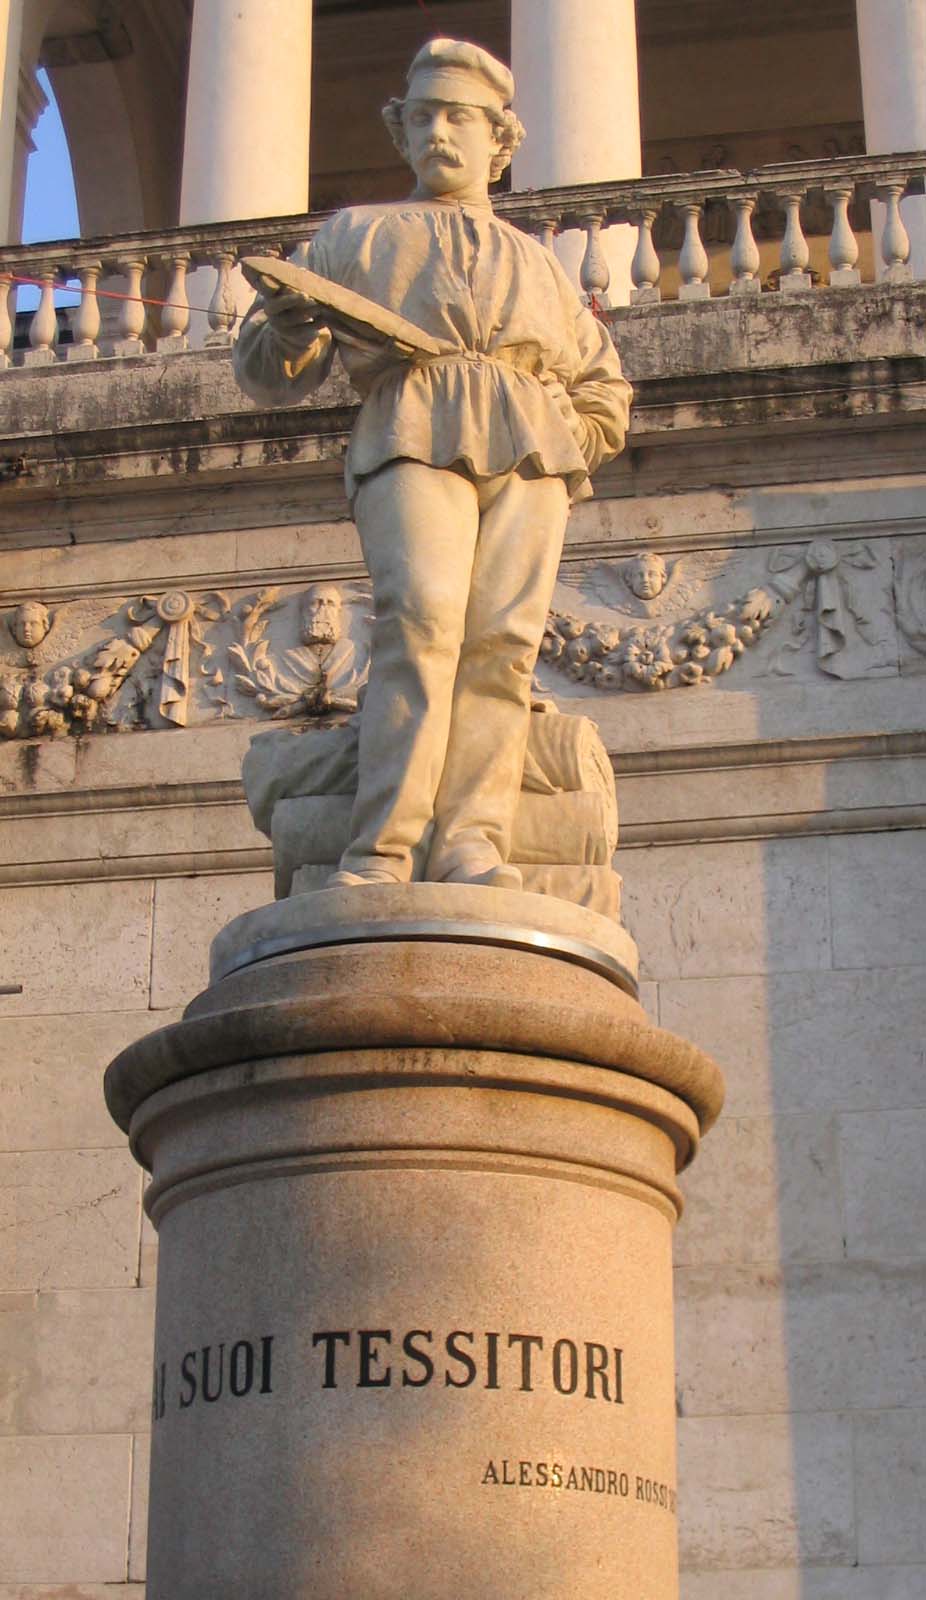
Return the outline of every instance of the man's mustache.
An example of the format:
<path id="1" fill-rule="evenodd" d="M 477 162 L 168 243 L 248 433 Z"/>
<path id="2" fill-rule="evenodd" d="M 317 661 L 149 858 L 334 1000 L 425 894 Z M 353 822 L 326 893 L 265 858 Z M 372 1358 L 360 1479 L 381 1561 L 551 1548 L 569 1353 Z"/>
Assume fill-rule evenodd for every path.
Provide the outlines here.
<path id="1" fill-rule="evenodd" d="M 442 145 L 430 144 L 425 151 L 425 155 L 439 157 L 446 161 L 447 163 L 457 167 L 462 165 L 459 155 L 451 148 Z"/>

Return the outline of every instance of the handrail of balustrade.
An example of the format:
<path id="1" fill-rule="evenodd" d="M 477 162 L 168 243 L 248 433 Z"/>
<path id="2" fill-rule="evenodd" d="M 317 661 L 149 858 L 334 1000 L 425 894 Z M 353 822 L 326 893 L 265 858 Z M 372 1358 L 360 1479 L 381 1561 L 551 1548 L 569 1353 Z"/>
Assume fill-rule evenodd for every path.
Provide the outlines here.
<path id="1" fill-rule="evenodd" d="M 680 300 L 710 299 L 710 262 L 700 233 L 705 207 L 725 207 L 735 218 L 735 234 L 729 248 L 730 294 L 758 293 L 760 259 L 751 221 L 759 203 L 785 215 L 776 289 L 790 294 L 815 287 L 801 213 L 808 199 L 822 197 L 832 209 L 829 285 L 848 288 L 860 283 L 858 244 L 849 219 L 849 205 L 877 199 L 885 206 L 881 233 L 882 277 L 891 283 L 910 280 L 910 248 L 899 201 L 926 191 L 926 151 L 771 164 L 744 172 L 735 169 L 709 170 L 501 194 L 493 200 L 498 214 L 551 247 L 556 233 L 575 228 L 585 233 L 586 245 L 579 278 L 588 298 L 608 306 L 609 269 L 600 238 L 602 229 L 625 223 L 637 228 L 630 301 L 645 306 L 660 302 L 663 264 L 652 235 L 663 213 L 684 221 L 677 257 Z M 65 352 L 69 360 L 93 358 L 102 350 L 121 356 L 187 349 L 191 315 L 187 281 L 190 269 L 209 268 L 208 309 L 207 345 L 230 343 L 238 313 L 233 273 L 236 261 L 246 253 L 299 255 L 331 212 L 315 212 L 0 248 L 0 369 L 11 364 L 14 329 L 9 304 L 10 290 L 23 278 L 41 286 L 39 305 L 31 318 L 25 364 L 42 364 L 58 360 L 58 314 L 53 295 L 69 281 L 78 280 L 80 301 L 67 312 L 72 339 Z M 101 292 L 118 311 L 103 340 Z M 152 340 L 148 307 L 159 309 L 159 336 Z M 121 288 L 101 291 L 100 279 L 121 281 Z"/>

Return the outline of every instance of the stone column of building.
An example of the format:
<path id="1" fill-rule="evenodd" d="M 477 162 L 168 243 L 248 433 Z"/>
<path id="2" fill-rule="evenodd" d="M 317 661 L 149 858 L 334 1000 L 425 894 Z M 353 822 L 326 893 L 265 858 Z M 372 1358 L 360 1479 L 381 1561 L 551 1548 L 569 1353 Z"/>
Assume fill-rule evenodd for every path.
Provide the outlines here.
<path id="1" fill-rule="evenodd" d="M 641 146 L 634 0 L 582 0 L 580 26 L 574 0 L 511 0 L 512 66 L 518 86 L 516 107 L 529 135 L 513 162 L 513 187 L 520 189 L 639 177 L 641 172 Z M 635 230 L 627 226 L 608 229 L 602 237 L 611 272 L 609 293 L 613 303 L 627 303 L 631 286 L 629 267 L 635 246 Z M 581 234 L 574 231 L 557 240 L 557 253 L 577 279 L 584 243 Z"/>
<path id="2" fill-rule="evenodd" d="M 874 154 L 926 149 L 926 6 L 922 0 L 857 0 L 858 35 L 867 151 Z M 916 277 L 926 276 L 926 198 L 916 197 L 902 202 L 902 213 L 911 243 L 911 265 Z M 874 202 L 873 219 L 878 242 L 883 224 L 884 207 Z M 879 270 L 883 270 L 878 247 L 877 257 Z"/>
<path id="3" fill-rule="evenodd" d="M 312 19 L 311 0 L 204 0 L 195 0 L 189 65 L 180 212 L 181 225 L 300 213 L 308 208 Z M 213 277 L 207 290 L 204 273 L 190 277 L 190 303 L 208 303 Z M 240 310 L 251 301 L 253 293 L 241 279 L 234 287 Z"/>
<path id="4" fill-rule="evenodd" d="M 33 138 L 39 119 L 48 105 L 48 97 L 38 78 L 34 67 L 27 68 L 21 65 L 19 75 L 15 136 L 12 171 L 9 217 L 9 235 L 11 240 L 18 240 L 22 237 L 29 158 L 36 148 Z"/>
<path id="5" fill-rule="evenodd" d="M 6 242 L 10 237 L 10 216 L 13 194 L 19 77 L 22 30 L 23 0 L 0 0 L 0 236 Z"/>

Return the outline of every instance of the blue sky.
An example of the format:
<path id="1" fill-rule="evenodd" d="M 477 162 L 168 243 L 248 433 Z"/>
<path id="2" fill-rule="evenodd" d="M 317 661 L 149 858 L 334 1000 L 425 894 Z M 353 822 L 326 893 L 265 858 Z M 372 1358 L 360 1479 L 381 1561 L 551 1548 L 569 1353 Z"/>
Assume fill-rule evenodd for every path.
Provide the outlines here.
<path id="1" fill-rule="evenodd" d="M 46 72 L 41 69 L 37 76 L 50 102 L 39 118 L 33 137 L 36 148 L 28 160 L 23 231 L 23 241 L 28 243 L 77 237 L 80 231 L 75 190 L 66 138 L 60 116 Z M 38 291 L 22 287 L 19 293 L 18 308 L 24 310 L 37 303 Z M 60 295 L 55 298 L 62 304 L 74 303 L 74 296 Z"/>
<path id="2" fill-rule="evenodd" d="M 26 190 L 23 241 L 28 243 L 53 239 L 75 238 L 79 232 L 77 203 L 67 143 L 60 116 L 46 72 L 40 69 L 38 79 L 49 99 L 49 104 L 38 120 L 34 134 L 35 151 L 29 156 Z"/>

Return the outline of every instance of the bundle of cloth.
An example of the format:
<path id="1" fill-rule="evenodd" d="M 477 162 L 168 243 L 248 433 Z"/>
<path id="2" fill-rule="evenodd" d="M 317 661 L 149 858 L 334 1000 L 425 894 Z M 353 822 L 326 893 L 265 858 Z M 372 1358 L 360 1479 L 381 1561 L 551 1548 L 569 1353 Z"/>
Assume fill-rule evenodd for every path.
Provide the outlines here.
<path id="1" fill-rule="evenodd" d="M 618 813 L 613 771 L 596 726 L 590 719 L 545 709 L 532 712 L 520 795 L 513 828 L 511 859 L 521 870 L 525 891 L 552 895 L 620 920 L 620 879 L 610 866 L 618 835 Z M 246 797 L 254 823 L 272 841 L 277 899 L 323 888 L 349 841 L 352 804 L 357 784 L 358 718 L 344 725 L 303 731 L 273 729 L 256 734 L 245 757 L 242 772 Z"/>

